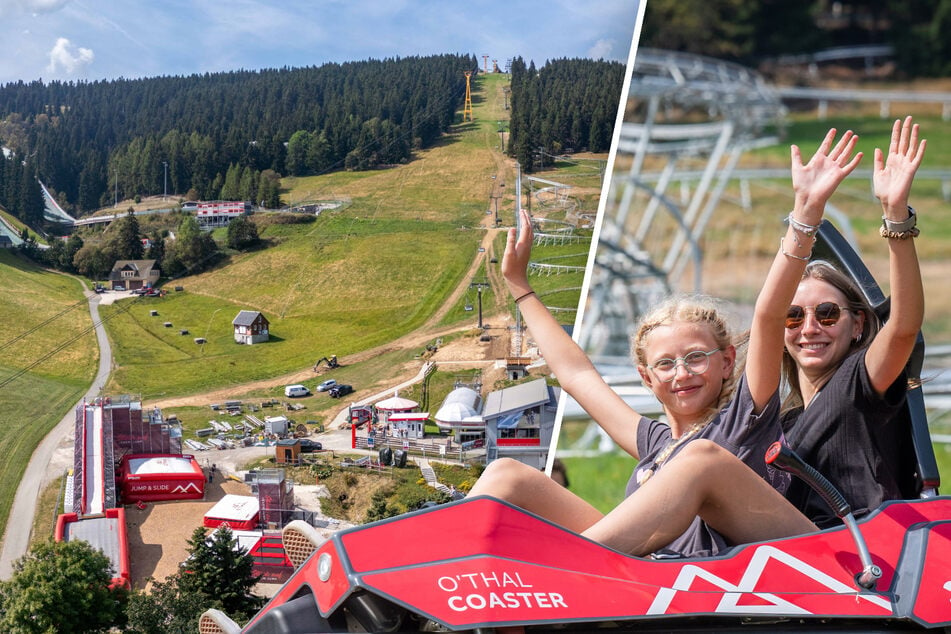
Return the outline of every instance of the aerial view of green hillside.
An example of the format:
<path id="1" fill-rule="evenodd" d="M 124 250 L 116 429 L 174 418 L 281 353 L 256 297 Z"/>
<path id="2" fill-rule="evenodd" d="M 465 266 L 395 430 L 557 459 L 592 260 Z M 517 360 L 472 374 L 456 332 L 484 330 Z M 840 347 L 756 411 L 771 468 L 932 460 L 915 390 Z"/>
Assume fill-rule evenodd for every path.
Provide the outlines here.
<path id="1" fill-rule="evenodd" d="M 537 259 L 567 265 L 564 274 L 540 277 L 536 288 L 566 325 L 574 322 L 601 187 L 609 135 L 600 132 L 599 151 L 526 157 L 532 164 L 522 169 L 506 149 L 512 139 L 510 74 L 482 72 L 471 79 L 471 112 L 456 112 L 445 134 L 405 159 L 367 169 L 304 169 L 279 181 L 280 208 L 264 206 L 250 217 L 258 238 L 251 248 L 230 248 L 227 228 L 206 233 L 220 246 L 213 255 L 175 269 L 160 280 L 161 296 L 128 295 L 103 292 L 98 311 L 111 345 L 111 370 L 101 395 L 127 394 L 182 418 L 188 434 L 208 420 L 198 409 L 229 399 L 282 398 L 285 384 L 303 383 L 313 390 L 328 367 L 314 367 L 318 360 L 335 355 L 341 364 L 333 376 L 355 386 L 355 399 L 385 389 L 417 373 L 429 349 L 449 344 L 468 346 L 475 358 L 504 358 L 511 353 L 510 331 L 515 310 L 497 272 L 506 229 L 513 224 L 518 177 L 522 176 L 522 200 L 540 220 L 578 225 L 578 242 L 538 246 Z M 67 413 L 94 376 L 98 355 L 83 290 L 103 282 L 104 270 L 96 271 L 96 252 L 116 245 L 135 217 L 134 235 L 149 238 L 152 244 L 172 244 L 185 230 L 179 205 L 195 193 L 177 190 L 165 195 L 124 200 L 87 215 L 117 215 L 112 225 L 91 225 L 45 252 L 34 247 L 34 257 L 51 263 L 79 263 L 87 278 L 66 276 L 6 257 L 13 266 L 0 267 L 10 289 L 31 289 L 4 306 L 5 316 L 37 336 L 17 336 L 2 352 L 10 373 L 0 399 L 0 412 L 30 412 L 36 438 L 21 436 L 9 448 L 10 487 L 0 494 L 0 520 L 8 511 L 17 478 L 37 441 Z M 271 323 L 268 343 L 250 346 L 235 344 L 232 322 L 241 310 L 261 312 Z M 617 101 L 622 65 L 602 63 L 583 70 L 594 78 L 606 73 L 608 90 L 596 98 Z M 327 421 L 347 405 L 346 401 L 305 399 L 309 418 Z M 171 205 L 172 213 L 140 214 Z M 57 290 L 40 293 L 36 280 Z M 33 308 L 39 294 L 43 297 L 43 310 Z M 300 211 L 320 205 L 320 213 Z M 548 182 L 560 183 L 555 194 Z"/>

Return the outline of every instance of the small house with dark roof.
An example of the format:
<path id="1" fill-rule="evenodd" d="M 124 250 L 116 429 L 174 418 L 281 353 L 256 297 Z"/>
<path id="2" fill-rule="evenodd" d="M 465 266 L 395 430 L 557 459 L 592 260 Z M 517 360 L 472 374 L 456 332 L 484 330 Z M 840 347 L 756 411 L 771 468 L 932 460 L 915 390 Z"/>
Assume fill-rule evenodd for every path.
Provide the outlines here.
<path id="1" fill-rule="evenodd" d="M 269 322 L 263 314 L 257 311 L 241 310 L 233 320 L 234 336 L 236 342 L 249 345 L 268 341 L 269 337 Z"/>
<path id="2" fill-rule="evenodd" d="M 133 290 L 153 286 L 158 282 L 160 275 L 160 270 L 156 264 L 156 259 L 148 260 L 117 260 L 114 265 L 109 275 L 109 281 L 113 289 L 120 286 L 127 290 Z"/>

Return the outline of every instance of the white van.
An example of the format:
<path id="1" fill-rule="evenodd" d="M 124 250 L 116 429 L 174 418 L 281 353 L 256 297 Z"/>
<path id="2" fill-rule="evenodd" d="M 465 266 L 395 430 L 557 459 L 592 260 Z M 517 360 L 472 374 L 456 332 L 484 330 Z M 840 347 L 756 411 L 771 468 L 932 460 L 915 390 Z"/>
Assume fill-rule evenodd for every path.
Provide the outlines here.
<path id="1" fill-rule="evenodd" d="M 291 385 L 285 386 L 284 392 L 286 397 L 301 397 L 310 395 L 310 391 L 304 385 L 298 384 Z"/>

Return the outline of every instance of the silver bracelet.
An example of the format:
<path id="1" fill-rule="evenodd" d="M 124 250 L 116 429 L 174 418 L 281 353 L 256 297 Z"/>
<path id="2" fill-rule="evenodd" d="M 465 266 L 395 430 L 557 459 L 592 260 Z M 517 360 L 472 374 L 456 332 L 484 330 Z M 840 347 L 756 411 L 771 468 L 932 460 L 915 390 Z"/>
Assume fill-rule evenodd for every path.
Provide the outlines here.
<path id="1" fill-rule="evenodd" d="M 820 227 L 819 225 L 810 225 L 802 222 L 793 217 L 792 210 L 788 216 L 788 221 L 794 230 L 807 236 L 814 238 Z"/>
<path id="2" fill-rule="evenodd" d="M 785 237 L 781 236 L 780 243 L 780 253 L 785 256 L 804 262 L 809 262 L 811 255 L 811 249 L 809 256 L 799 256 L 789 252 L 785 251 L 783 241 Z"/>

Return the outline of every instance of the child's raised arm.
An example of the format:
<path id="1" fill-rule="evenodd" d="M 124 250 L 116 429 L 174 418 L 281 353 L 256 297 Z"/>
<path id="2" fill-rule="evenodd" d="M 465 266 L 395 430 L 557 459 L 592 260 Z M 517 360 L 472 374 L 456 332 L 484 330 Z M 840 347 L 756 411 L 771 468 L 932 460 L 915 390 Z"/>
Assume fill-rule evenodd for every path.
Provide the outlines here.
<path id="1" fill-rule="evenodd" d="M 515 228 L 509 230 L 501 268 L 508 287 L 543 357 L 564 390 L 572 396 L 621 448 L 637 458 L 636 428 L 640 415 L 624 402 L 604 380 L 585 353 L 572 339 L 547 309 L 531 288 L 527 273 L 533 238 L 531 220 L 527 211 L 523 209 L 519 211 L 522 230 L 517 238 Z"/>

